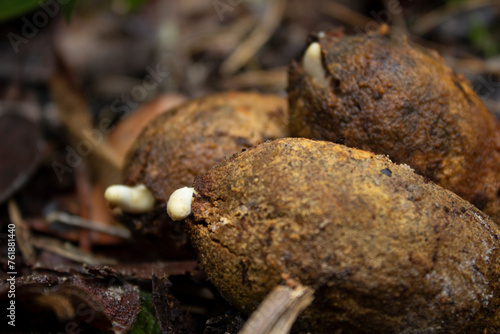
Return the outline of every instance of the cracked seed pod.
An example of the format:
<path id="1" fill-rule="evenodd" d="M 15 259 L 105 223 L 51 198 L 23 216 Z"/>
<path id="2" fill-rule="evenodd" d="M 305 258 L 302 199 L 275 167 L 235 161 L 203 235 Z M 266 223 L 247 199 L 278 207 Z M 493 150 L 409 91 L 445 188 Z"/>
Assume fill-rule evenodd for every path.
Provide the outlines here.
<path id="1" fill-rule="evenodd" d="M 469 201 L 488 214 L 496 223 L 500 225 L 500 125 L 493 115 L 489 113 L 473 90 L 463 77 L 452 72 L 436 52 L 411 44 L 406 37 L 391 32 L 386 25 L 378 31 L 366 34 L 345 37 L 337 31 L 318 35 L 317 41 L 310 44 L 300 63 L 292 63 L 289 70 L 289 86 L 290 130 L 292 136 L 334 141 L 343 140 L 348 146 L 388 155 L 393 161 L 408 164 L 418 172 Z"/>
<path id="2" fill-rule="evenodd" d="M 252 312 L 274 286 L 284 283 L 283 276 L 315 289 L 315 300 L 299 318 L 294 331 L 358 333 L 488 333 L 500 330 L 500 229 L 484 214 L 468 202 L 414 173 L 408 166 L 395 164 L 385 157 L 328 142 L 297 138 L 287 138 L 264 143 L 231 157 L 196 179 L 192 213 L 187 219 L 187 228 L 202 264 L 209 278 L 227 300 L 247 313 Z"/>
<path id="3" fill-rule="evenodd" d="M 159 228 L 174 231 L 177 224 L 172 224 L 166 213 L 166 202 L 173 191 L 183 186 L 191 185 L 195 177 L 205 172 L 213 165 L 222 161 L 225 157 L 266 140 L 287 136 L 286 99 L 276 96 L 256 93 L 226 92 L 192 100 L 161 115 L 147 125 L 129 152 L 124 169 L 123 180 L 126 185 L 135 185 L 144 184 L 152 193 L 155 203 L 151 213 L 138 216 L 126 215 L 125 220 L 145 233 L 157 233 Z"/>

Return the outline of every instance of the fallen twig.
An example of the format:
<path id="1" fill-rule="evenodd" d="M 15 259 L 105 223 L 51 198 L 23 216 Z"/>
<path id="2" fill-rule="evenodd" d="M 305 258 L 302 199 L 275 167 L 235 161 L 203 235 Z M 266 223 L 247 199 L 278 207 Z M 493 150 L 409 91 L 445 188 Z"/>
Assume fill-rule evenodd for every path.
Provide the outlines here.
<path id="1" fill-rule="evenodd" d="M 268 7 L 262 19 L 256 28 L 252 32 L 248 38 L 239 45 L 236 49 L 224 62 L 221 66 L 220 71 L 221 75 L 225 76 L 229 76 L 233 74 L 246 64 L 270 38 L 275 30 L 280 24 L 286 5 L 286 1 L 282 0 L 274 0 L 269 2 Z"/>
<path id="2" fill-rule="evenodd" d="M 373 19 L 362 14 L 342 4 L 335 1 L 324 1 L 321 7 L 321 11 L 326 14 L 338 21 L 349 25 L 353 27 L 365 27 L 368 23 L 373 21 Z"/>
<path id="3" fill-rule="evenodd" d="M 114 226 L 106 225 L 76 216 L 72 215 L 62 212 L 55 211 L 50 213 L 46 216 L 46 220 L 50 223 L 62 223 L 68 225 L 95 231 L 122 238 L 126 239 L 130 239 L 131 235 L 130 231 L 124 227 L 120 226 Z"/>
<path id="4" fill-rule="evenodd" d="M 284 334 L 288 333 L 299 314 L 308 306 L 313 302 L 313 289 L 299 285 L 294 288 L 279 285 L 275 287 L 253 313 L 238 334 L 251 334 L 255 333 L 268 334 Z"/>
<path id="5" fill-rule="evenodd" d="M 99 265 L 110 265 L 118 263 L 116 259 L 98 256 L 92 254 L 84 251 L 66 242 L 62 242 L 58 240 L 53 238 L 43 237 L 33 237 L 33 245 L 37 248 L 48 251 L 68 259 L 78 262 L 96 266 Z"/>
<path id="6" fill-rule="evenodd" d="M 31 233 L 29 225 L 24 221 L 21 215 L 19 208 L 14 199 L 10 199 L 8 203 L 8 209 L 9 217 L 12 222 L 16 228 L 16 234 L 17 244 L 25 262 L 31 264 L 34 262 L 35 257 L 35 253 L 31 239 Z"/>

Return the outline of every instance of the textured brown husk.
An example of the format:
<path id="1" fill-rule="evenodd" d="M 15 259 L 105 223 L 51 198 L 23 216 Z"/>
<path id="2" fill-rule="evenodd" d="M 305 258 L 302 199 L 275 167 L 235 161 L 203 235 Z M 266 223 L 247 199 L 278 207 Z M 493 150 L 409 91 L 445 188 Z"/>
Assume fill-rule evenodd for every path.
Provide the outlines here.
<path id="1" fill-rule="evenodd" d="M 337 32 L 327 33 L 319 40 L 323 53 L 323 62 L 330 85 L 322 86 L 306 75 L 300 63 L 293 63 L 289 70 L 289 87 L 290 125 L 291 135 L 295 136 L 334 141 L 342 138 L 346 145 L 390 156 L 393 161 L 407 163 L 419 173 L 466 199 L 488 214 L 496 223 L 500 225 L 500 125 L 493 115 L 489 113 L 466 80 L 446 66 L 437 53 L 411 44 L 406 38 L 385 28 L 368 34 L 344 37 Z"/>
<path id="2" fill-rule="evenodd" d="M 228 92 L 211 95 L 190 101 L 159 116 L 145 128 L 130 151 L 124 171 L 124 183 L 129 185 L 144 184 L 152 191 L 157 201 L 156 211 L 163 220 L 170 220 L 166 215 L 165 206 L 171 193 L 181 187 L 191 185 L 195 176 L 202 174 L 225 157 L 266 140 L 287 136 L 287 107 L 285 99 L 277 96 L 257 93 Z"/>
<path id="3" fill-rule="evenodd" d="M 247 313 L 253 311 L 275 285 L 284 283 L 282 277 L 287 277 L 315 289 L 315 301 L 300 317 L 294 330 L 329 333 L 339 330 L 348 333 L 463 333 L 495 332 L 500 329 L 499 293 L 500 265 L 498 258 L 500 250 L 499 229 L 489 218 L 468 202 L 414 173 L 408 166 L 395 164 L 385 157 L 328 142 L 287 138 L 265 143 L 233 156 L 195 179 L 194 186 L 197 192 L 192 208 L 193 216 L 188 219 L 188 230 L 201 262 L 210 279 L 228 301 Z"/>

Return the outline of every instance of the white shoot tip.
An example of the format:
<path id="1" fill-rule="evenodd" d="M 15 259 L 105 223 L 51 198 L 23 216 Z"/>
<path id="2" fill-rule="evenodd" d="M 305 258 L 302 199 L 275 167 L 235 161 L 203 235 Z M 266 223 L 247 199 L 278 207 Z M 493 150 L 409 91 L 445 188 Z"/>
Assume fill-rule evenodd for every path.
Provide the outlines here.
<path id="1" fill-rule="evenodd" d="M 328 81 L 326 78 L 326 73 L 322 63 L 321 48 L 320 44 L 316 42 L 312 42 L 306 50 L 303 59 L 303 67 L 306 74 L 310 77 L 315 79 L 319 84 L 324 86 L 328 85 Z"/>
<path id="2" fill-rule="evenodd" d="M 191 206 L 193 199 L 193 195 L 195 192 L 194 188 L 187 187 L 183 187 L 173 192 L 168 201 L 167 206 L 167 212 L 172 220 L 177 221 L 185 219 L 191 212 Z"/>
<path id="3" fill-rule="evenodd" d="M 105 192 L 104 197 L 110 204 L 118 207 L 125 212 L 134 213 L 144 213 L 151 212 L 154 207 L 155 199 L 152 193 L 145 185 L 141 184 L 132 187 L 124 185 L 113 185 L 108 187 Z"/>

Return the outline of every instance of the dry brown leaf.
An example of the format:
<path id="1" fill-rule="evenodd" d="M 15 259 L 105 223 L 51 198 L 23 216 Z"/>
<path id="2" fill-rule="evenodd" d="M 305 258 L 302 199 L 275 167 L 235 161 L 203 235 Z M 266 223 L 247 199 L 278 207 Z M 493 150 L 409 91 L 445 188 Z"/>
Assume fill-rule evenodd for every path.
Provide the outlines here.
<path id="1" fill-rule="evenodd" d="M 61 120 L 69 132 L 72 144 L 68 151 L 73 153 L 73 162 L 70 166 L 58 167 L 68 170 L 73 170 L 79 166 L 85 161 L 89 165 L 92 176 L 98 180 L 105 186 L 113 184 L 118 182 L 120 177 L 120 161 L 116 153 L 109 144 L 103 133 L 98 129 L 94 128 L 91 119 L 91 114 L 88 105 L 71 79 L 70 73 L 61 65 L 59 71 L 51 79 L 50 86 L 53 99 L 55 101 Z"/>
<path id="2" fill-rule="evenodd" d="M 126 155 L 128 151 L 144 127 L 146 125 L 154 118 L 160 114 L 180 104 L 186 100 L 182 95 L 176 94 L 163 94 L 151 101 L 142 105 L 127 117 L 122 119 L 109 135 L 109 142 L 117 154 L 120 166 L 123 166 Z"/>

